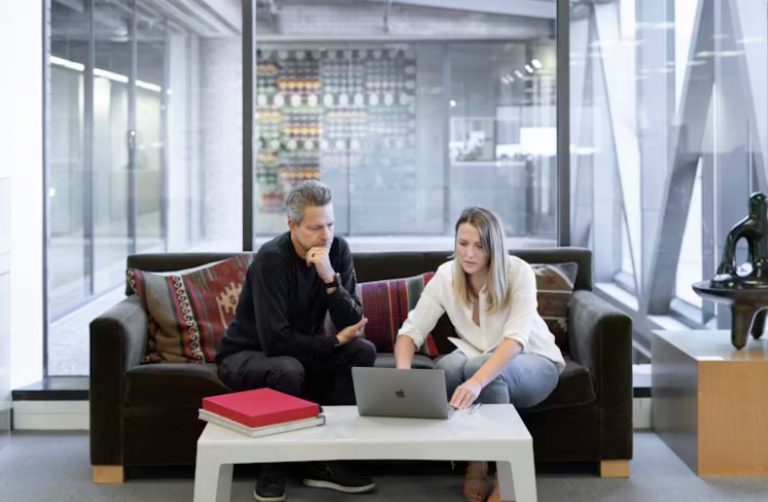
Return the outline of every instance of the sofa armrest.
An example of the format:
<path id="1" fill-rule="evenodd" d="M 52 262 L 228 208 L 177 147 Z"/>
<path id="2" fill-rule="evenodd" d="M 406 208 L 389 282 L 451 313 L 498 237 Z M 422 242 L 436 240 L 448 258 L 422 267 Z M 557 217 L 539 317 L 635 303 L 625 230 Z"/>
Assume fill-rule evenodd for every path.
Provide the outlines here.
<path id="1" fill-rule="evenodd" d="M 129 296 L 90 323 L 90 430 L 91 464 L 96 465 L 117 465 L 123 463 L 122 432 L 122 407 L 124 400 L 124 387 L 125 373 L 128 368 L 139 364 L 146 348 L 147 338 L 147 317 L 137 296 Z"/>
<path id="2" fill-rule="evenodd" d="M 632 457 L 632 322 L 630 318 L 591 291 L 579 290 L 574 292 L 570 308 L 569 325 L 569 346 L 573 359 L 588 367 L 593 377 L 597 399 L 601 412 L 601 454 L 603 459 L 627 459 Z"/>

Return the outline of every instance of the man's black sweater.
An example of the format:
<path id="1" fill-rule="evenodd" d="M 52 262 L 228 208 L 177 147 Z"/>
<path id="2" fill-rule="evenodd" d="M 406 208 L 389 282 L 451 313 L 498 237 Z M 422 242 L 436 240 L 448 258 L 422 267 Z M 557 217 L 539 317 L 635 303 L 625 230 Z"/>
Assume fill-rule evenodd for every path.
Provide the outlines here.
<path id="1" fill-rule="evenodd" d="M 334 293 L 328 294 L 324 283 L 317 273 L 314 265 L 308 266 L 305 260 L 298 256 L 292 244 L 290 233 L 286 232 L 261 246 L 249 268 L 236 310 L 236 316 L 222 339 L 215 361 L 219 364 L 227 356 L 243 350 L 263 351 L 268 356 L 292 356 L 302 362 L 318 362 L 336 349 L 337 341 L 335 337 L 323 336 L 323 328 L 326 312 L 330 312 L 331 319 L 339 330 L 356 323 L 363 317 L 359 300 L 355 296 L 356 280 L 350 251 L 346 242 L 338 236 L 334 238 L 329 254 L 331 266 L 340 276 L 339 286 Z"/>

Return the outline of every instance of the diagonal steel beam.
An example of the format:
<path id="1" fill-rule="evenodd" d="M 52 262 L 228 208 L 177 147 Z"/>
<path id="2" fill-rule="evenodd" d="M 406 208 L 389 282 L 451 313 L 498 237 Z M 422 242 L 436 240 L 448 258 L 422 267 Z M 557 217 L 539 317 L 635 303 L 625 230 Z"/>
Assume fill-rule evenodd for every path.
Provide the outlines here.
<path id="1" fill-rule="evenodd" d="M 642 296 L 641 311 L 648 314 L 662 314 L 668 312 L 670 303 L 675 293 L 677 267 L 699 159 L 713 91 L 715 66 L 714 0 L 701 0 L 697 7 L 692 46 L 688 60 L 682 95 L 673 131 L 670 168 L 665 184 L 663 201 L 660 213 L 660 222 L 655 242 L 649 277 L 649 290 Z"/>

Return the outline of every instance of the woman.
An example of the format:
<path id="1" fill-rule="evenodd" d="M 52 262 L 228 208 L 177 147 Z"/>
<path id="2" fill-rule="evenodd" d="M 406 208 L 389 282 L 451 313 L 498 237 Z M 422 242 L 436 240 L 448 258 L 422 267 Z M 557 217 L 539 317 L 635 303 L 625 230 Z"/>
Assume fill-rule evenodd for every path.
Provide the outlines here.
<path id="1" fill-rule="evenodd" d="M 395 346 L 396 368 L 410 368 L 415 351 L 420 347 L 443 313 L 447 314 L 461 340 L 457 349 L 439 360 L 436 366 L 445 371 L 450 404 L 457 409 L 467 408 L 474 403 L 510 403 L 519 408 L 531 407 L 543 401 L 555 387 L 565 363 L 552 335 L 537 311 L 536 282 L 532 268 L 523 260 L 507 254 L 501 222 L 495 214 L 485 208 L 471 207 L 464 210 L 456 224 L 455 252 L 453 259 L 440 266 L 401 328 Z M 467 501 L 484 502 L 488 494 L 487 462 L 470 462 L 463 482 L 463 495 Z M 498 481 L 490 500 L 499 501 Z"/>

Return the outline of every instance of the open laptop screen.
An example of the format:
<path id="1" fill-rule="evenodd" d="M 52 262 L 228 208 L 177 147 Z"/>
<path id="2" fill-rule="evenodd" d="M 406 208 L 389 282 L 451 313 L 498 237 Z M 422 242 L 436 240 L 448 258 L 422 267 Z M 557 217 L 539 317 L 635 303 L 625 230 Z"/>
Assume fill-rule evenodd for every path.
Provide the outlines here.
<path id="1" fill-rule="evenodd" d="M 444 371 L 437 369 L 407 369 L 355 367 L 351 370 L 358 411 L 361 416 L 379 416 L 413 418 L 449 418 L 453 409 L 448 403 Z"/>

